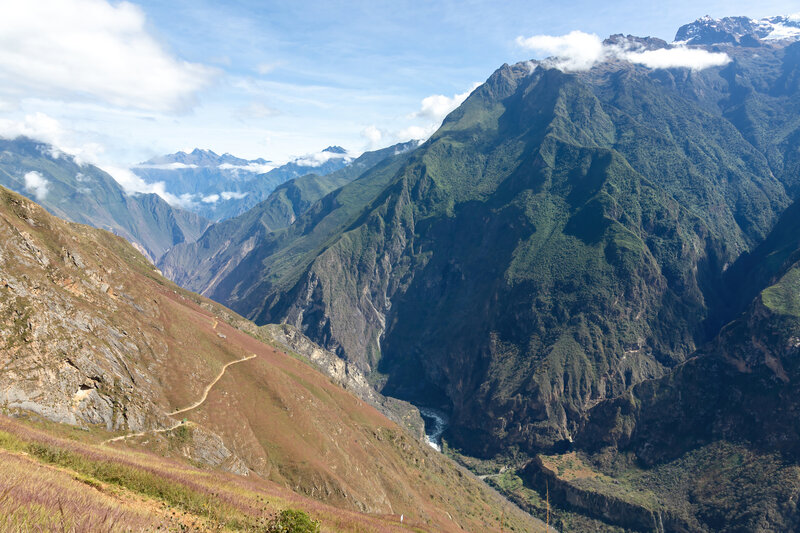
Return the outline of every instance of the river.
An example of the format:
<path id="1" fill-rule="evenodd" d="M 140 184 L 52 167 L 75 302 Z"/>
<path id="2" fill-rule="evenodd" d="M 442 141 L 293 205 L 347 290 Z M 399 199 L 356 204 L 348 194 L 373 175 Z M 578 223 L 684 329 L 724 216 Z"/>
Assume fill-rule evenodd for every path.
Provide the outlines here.
<path id="1" fill-rule="evenodd" d="M 444 412 L 434 408 L 424 407 L 418 407 L 425 424 L 425 432 L 428 444 L 436 450 L 441 452 L 441 437 L 446 429 L 449 422 L 449 418 Z"/>

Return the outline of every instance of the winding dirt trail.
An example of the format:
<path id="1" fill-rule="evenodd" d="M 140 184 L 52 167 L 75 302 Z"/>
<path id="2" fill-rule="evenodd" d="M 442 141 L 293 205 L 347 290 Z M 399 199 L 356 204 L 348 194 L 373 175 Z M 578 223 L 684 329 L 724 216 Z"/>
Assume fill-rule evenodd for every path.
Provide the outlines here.
<path id="1" fill-rule="evenodd" d="M 172 412 L 168 413 L 169 416 L 177 415 L 197 408 L 205 402 L 210 391 L 213 387 L 224 375 L 227 368 L 235 364 L 250 360 L 256 357 L 256 353 L 242 359 L 229 362 L 224 365 L 216 378 L 206 387 L 200 400 L 189 406 Z"/>
<path id="2" fill-rule="evenodd" d="M 173 416 L 187 412 L 201 406 L 207 399 L 209 393 L 214 386 L 224 375 L 226 371 L 230 366 L 250 360 L 258 356 L 255 353 L 247 357 L 226 363 L 222 368 L 220 372 L 212 382 L 206 386 L 200 399 L 191 405 L 184 408 L 167 413 L 168 416 Z M 151 433 L 164 433 L 176 429 L 185 423 L 181 421 L 169 427 L 155 430 L 148 430 L 141 432 L 127 434 L 105 440 L 100 444 L 103 445 L 134 437 L 142 436 Z M 191 422 L 187 422 L 189 425 Z"/>
<path id="3" fill-rule="evenodd" d="M 162 433 L 166 432 L 171 431 L 185 424 L 181 421 L 169 427 L 155 430 L 147 430 L 142 432 L 126 434 L 103 441 L 101 444 L 102 445 L 123 440 L 130 438 L 136 437 L 143 436 L 147 434 L 158 433 Z M 191 422 L 186 422 L 186 426 L 192 424 Z"/>

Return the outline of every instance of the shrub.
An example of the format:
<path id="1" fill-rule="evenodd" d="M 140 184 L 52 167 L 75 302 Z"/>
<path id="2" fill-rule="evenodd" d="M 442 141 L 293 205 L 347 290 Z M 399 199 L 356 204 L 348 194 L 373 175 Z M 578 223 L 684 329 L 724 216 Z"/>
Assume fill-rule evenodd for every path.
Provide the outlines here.
<path id="1" fill-rule="evenodd" d="M 267 530 L 270 533 L 320 533 L 320 525 L 319 521 L 313 519 L 304 511 L 292 509 L 283 509 L 276 517 L 271 520 Z"/>

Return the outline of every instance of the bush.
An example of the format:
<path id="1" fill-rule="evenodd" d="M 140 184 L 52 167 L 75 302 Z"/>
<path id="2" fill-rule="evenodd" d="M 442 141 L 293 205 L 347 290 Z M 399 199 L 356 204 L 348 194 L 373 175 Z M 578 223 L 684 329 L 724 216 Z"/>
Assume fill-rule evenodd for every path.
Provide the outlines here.
<path id="1" fill-rule="evenodd" d="M 304 511 L 292 509 L 285 509 L 272 519 L 267 529 L 268 533 L 320 533 L 320 525 L 319 521 L 313 519 Z"/>

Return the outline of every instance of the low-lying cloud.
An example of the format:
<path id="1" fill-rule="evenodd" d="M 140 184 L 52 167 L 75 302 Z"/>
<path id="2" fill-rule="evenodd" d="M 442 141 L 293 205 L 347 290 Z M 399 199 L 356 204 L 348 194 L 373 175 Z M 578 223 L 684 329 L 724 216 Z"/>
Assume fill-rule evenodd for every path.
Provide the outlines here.
<path id="1" fill-rule="evenodd" d="M 652 50 L 645 50 L 631 43 L 619 45 L 607 45 L 596 35 L 573 30 L 568 34 L 561 36 L 539 35 L 525 38 L 520 36 L 515 40 L 518 46 L 541 54 L 547 57 L 540 62 L 546 66 L 567 72 L 588 70 L 600 62 L 613 59 L 627 61 L 654 69 L 677 68 L 688 68 L 694 70 L 700 70 L 716 66 L 721 66 L 731 61 L 730 57 L 724 53 L 710 52 L 704 49 L 681 46 Z"/>
<path id="2" fill-rule="evenodd" d="M 67 155 L 72 157 L 75 163 L 82 166 L 86 164 L 96 164 L 103 150 L 102 146 L 93 142 L 79 144 L 69 139 L 75 136 L 61 125 L 59 121 L 41 112 L 37 112 L 25 116 L 23 120 L 0 119 L 0 137 L 9 139 L 13 139 L 22 136 L 42 142 L 50 145 L 46 154 L 55 159 Z"/>
<path id="3" fill-rule="evenodd" d="M 596 34 L 590 34 L 575 30 L 563 36 L 537 35 L 526 38 L 519 36 L 516 40 L 516 44 L 525 49 L 541 52 L 551 59 L 551 66 L 564 71 L 574 71 L 587 70 L 604 59 L 608 49 L 603 44 L 601 39 Z"/>
<path id="4" fill-rule="evenodd" d="M 25 190 L 33 194 L 37 201 L 41 201 L 45 199 L 49 191 L 49 181 L 44 178 L 38 171 L 30 171 L 24 175 L 24 184 Z"/>
<path id="5" fill-rule="evenodd" d="M 235 191 L 223 191 L 223 192 L 211 194 L 206 196 L 202 196 L 199 200 L 203 203 L 210 204 L 215 204 L 221 200 L 226 201 L 234 199 L 239 200 L 245 198 L 248 194 Z"/>
<path id="6" fill-rule="evenodd" d="M 221 170 L 228 170 L 241 171 L 251 173 L 262 174 L 274 169 L 277 165 L 270 163 L 258 163 L 252 162 L 245 165 L 236 165 L 229 163 L 220 164 L 217 168 Z"/>
<path id="7" fill-rule="evenodd" d="M 693 70 L 701 70 L 712 67 L 725 65 L 731 61 L 730 57 L 724 53 L 713 53 L 702 49 L 681 47 L 652 50 L 647 50 L 639 52 L 620 53 L 620 57 L 633 63 L 640 64 L 652 69 L 681 68 L 689 68 Z"/>
<path id="8" fill-rule="evenodd" d="M 416 112 L 412 114 L 410 118 L 425 118 L 440 122 L 451 112 L 457 108 L 472 92 L 480 84 L 475 82 L 469 90 L 451 97 L 439 94 L 426 97 L 422 100 L 420 109 Z"/>
<path id="9" fill-rule="evenodd" d="M 172 163 L 156 164 L 143 164 L 137 165 L 136 169 L 137 168 L 155 169 L 162 170 L 175 170 L 194 169 L 199 167 L 195 164 L 187 164 L 179 162 L 170 162 Z"/>
<path id="10" fill-rule="evenodd" d="M 223 200 L 242 199 L 246 197 L 247 193 L 232 191 L 224 191 L 219 194 Z"/>
<path id="11" fill-rule="evenodd" d="M 292 162 L 299 166 L 312 167 L 318 167 L 332 159 L 343 159 L 350 160 L 353 158 L 345 153 L 323 151 L 317 153 L 309 154 L 295 159 Z"/>

